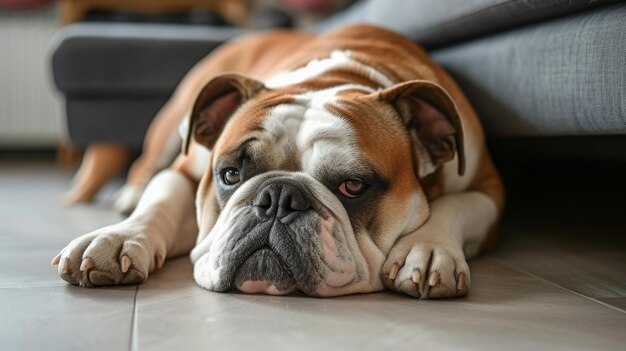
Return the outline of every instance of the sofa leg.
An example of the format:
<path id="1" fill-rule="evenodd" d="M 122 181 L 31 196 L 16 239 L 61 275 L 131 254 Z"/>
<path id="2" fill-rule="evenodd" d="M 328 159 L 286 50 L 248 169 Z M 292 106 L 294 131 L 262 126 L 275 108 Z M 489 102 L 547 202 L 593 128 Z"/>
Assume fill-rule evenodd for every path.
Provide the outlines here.
<path id="1" fill-rule="evenodd" d="M 118 144 L 100 143 L 96 143 L 88 146 L 86 150 L 81 164 L 73 180 L 73 186 L 63 197 L 62 202 L 68 206 L 91 201 L 104 184 L 113 177 L 117 175 L 127 164 L 130 156 L 130 151 L 127 147 Z"/>

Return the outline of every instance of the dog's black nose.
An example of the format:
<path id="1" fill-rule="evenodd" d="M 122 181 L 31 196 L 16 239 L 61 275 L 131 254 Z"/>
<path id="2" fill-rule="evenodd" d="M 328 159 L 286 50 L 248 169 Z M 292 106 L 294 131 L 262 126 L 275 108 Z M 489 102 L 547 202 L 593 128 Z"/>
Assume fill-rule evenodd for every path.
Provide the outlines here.
<path id="1" fill-rule="evenodd" d="M 258 217 L 267 219 L 276 217 L 281 219 L 291 214 L 295 214 L 303 212 L 307 210 L 311 207 L 311 203 L 299 185 L 288 182 L 280 181 L 274 181 L 264 186 L 256 197 L 253 203 L 256 209 L 256 213 Z"/>

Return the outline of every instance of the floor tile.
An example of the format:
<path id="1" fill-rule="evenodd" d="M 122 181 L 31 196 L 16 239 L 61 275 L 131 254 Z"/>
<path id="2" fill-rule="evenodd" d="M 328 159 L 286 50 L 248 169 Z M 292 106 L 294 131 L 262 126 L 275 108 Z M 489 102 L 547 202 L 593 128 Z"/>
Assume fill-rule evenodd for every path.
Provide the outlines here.
<path id="1" fill-rule="evenodd" d="M 531 178 L 525 182 L 526 189 L 511 188 L 511 195 L 501 228 L 498 257 L 511 266 L 527 272 L 584 295 L 594 298 L 626 297 L 626 228 L 624 222 L 626 186 L 622 180 L 608 179 L 606 184 L 599 184 L 593 187 L 586 186 L 584 178 L 571 176 L 574 180 L 563 180 L 563 185 L 556 185 L 546 180 Z"/>
<path id="2" fill-rule="evenodd" d="M 299 296 L 277 297 L 254 295 L 212 293 L 197 287 L 191 280 L 191 264 L 184 258 L 171 264 L 138 288 L 136 342 L 143 349 L 157 350 L 211 348 L 223 350 L 264 350 L 286 349 L 323 350 L 438 349 L 471 349 L 480 350 L 545 349 L 621 349 L 625 341 L 626 315 L 617 311 L 506 267 L 487 257 L 472 262 L 473 291 L 468 298 L 442 301 L 420 301 L 390 293 L 383 293 L 327 299 L 317 299 Z"/>
<path id="3" fill-rule="evenodd" d="M 64 243 L 80 235 L 109 224 L 119 221 L 123 217 L 111 210 L 110 204 L 115 190 L 120 184 L 121 180 L 117 179 L 113 181 L 105 187 L 94 202 L 70 207 L 65 207 L 60 204 L 63 193 L 69 189 L 71 182 L 71 173 L 58 170 L 52 165 L 46 163 L 24 164 L 20 163 L 16 165 L 12 163 L 0 162 L 0 239 L 5 238 L 33 239 L 40 240 L 59 239 L 58 243 Z"/>
<path id="4" fill-rule="evenodd" d="M 35 240 L 5 240 L 5 238 L 0 238 L 0 288 L 37 287 L 64 286 L 68 284 L 57 275 L 57 267 L 50 264 L 51 260 L 59 251 L 63 244 L 59 242 L 43 242 Z"/>
<path id="5" fill-rule="evenodd" d="M 135 290 L 135 286 L 101 289 L 86 289 L 68 285 L 61 287 L 6 289 L 0 289 L 0 350 L 128 350 L 130 343 L 132 318 Z"/>
<path id="6" fill-rule="evenodd" d="M 626 249 L 622 249 L 609 242 L 605 243 L 582 241 L 574 237 L 561 234 L 557 236 L 548 230 L 537 229 L 527 233 L 518 232 L 498 253 L 498 257 L 512 266 L 540 277 L 587 296 L 595 298 L 606 298 L 626 296 Z"/>

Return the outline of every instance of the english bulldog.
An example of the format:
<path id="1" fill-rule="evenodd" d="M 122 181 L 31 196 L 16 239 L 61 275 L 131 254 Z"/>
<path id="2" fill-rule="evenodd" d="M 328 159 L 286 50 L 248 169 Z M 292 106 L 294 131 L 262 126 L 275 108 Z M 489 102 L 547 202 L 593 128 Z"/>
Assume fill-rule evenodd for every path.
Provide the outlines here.
<path id="1" fill-rule="evenodd" d="M 147 186 L 134 212 L 120 223 L 105 227 L 71 241 L 53 260 L 62 279 L 85 287 L 143 282 L 169 258 L 190 253 L 197 285 L 212 291 L 283 295 L 298 291 L 310 296 L 327 297 L 388 289 L 419 298 L 447 298 L 467 295 L 471 282 L 467 260 L 493 242 L 504 201 L 503 185 L 486 149 L 483 132 L 477 116 L 453 80 L 418 45 L 397 34 L 374 26 L 356 25 L 318 36 L 292 31 L 278 31 L 241 38 L 218 49 L 191 70 L 165 108 L 174 111 L 190 111 L 180 129 L 184 137 L 183 151 L 169 168 L 156 175 Z"/>

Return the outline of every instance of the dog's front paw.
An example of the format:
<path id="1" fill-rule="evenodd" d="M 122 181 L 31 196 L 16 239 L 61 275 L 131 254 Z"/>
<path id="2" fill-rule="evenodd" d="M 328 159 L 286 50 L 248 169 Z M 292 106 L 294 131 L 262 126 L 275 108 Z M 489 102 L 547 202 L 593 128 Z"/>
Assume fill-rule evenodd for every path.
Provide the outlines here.
<path id="1" fill-rule="evenodd" d="M 153 247 L 153 243 L 150 243 L 143 227 L 138 225 L 123 222 L 116 225 L 105 227 L 88 234 L 79 237 L 70 242 L 52 261 L 52 265 L 58 265 L 58 273 L 61 278 L 72 284 L 87 287 L 111 285 L 141 283 L 147 279 L 149 271 L 156 267 L 162 266 L 165 255 L 164 248 Z"/>
<path id="2" fill-rule="evenodd" d="M 382 269 L 381 276 L 386 288 L 418 298 L 447 298 L 463 296 L 467 294 L 470 284 L 470 272 L 463 253 L 461 249 L 455 249 L 439 243 L 423 242 L 409 238 L 402 239 L 391 251 Z"/>

